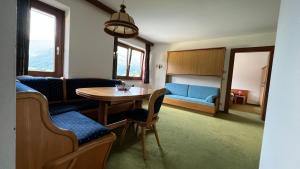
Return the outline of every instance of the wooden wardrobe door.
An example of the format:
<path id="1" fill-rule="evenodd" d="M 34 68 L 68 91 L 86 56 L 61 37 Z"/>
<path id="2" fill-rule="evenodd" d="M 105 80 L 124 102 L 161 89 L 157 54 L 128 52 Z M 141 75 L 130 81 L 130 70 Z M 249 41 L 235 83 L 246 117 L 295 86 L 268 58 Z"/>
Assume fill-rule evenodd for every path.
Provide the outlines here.
<path id="1" fill-rule="evenodd" d="M 168 65 L 167 74 L 172 75 L 192 75 L 215 76 L 222 76 L 224 67 L 225 49 L 226 48 L 216 48 L 212 49 L 202 49 L 196 50 L 176 51 L 168 52 Z"/>

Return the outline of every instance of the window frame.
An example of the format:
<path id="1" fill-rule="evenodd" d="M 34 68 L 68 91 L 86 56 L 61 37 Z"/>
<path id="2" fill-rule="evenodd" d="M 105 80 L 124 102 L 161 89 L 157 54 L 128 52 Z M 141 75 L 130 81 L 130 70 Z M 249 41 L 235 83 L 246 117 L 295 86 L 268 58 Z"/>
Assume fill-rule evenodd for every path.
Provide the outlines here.
<path id="1" fill-rule="evenodd" d="M 40 1 L 36 0 L 31 0 L 31 8 L 33 8 L 55 16 L 56 20 L 56 25 L 55 46 L 55 57 L 54 68 L 55 66 L 54 72 L 36 71 L 28 70 L 28 75 L 37 76 L 44 76 L 61 77 L 63 76 L 64 60 L 64 50 L 65 22 L 65 12 L 62 10 L 56 8 Z M 29 69 L 29 63 L 28 65 L 28 69 Z M 28 60 L 30 59 L 28 56 Z"/>
<path id="2" fill-rule="evenodd" d="M 119 41 L 117 46 L 123 47 L 128 49 L 127 56 L 127 61 L 126 76 L 118 76 L 116 73 L 116 77 L 117 79 L 126 80 L 142 80 L 144 72 L 144 63 L 145 55 L 145 51 L 142 50 L 131 46 L 120 42 Z M 131 64 L 130 66 L 132 55 L 132 50 L 134 50 L 138 51 L 142 53 L 141 66 L 141 73 L 139 77 L 135 77 L 129 76 L 130 70 L 130 68 Z M 118 66 L 116 66 L 115 69 L 117 74 L 117 70 Z M 117 55 L 117 59 L 118 61 L 118 57 Z"/>

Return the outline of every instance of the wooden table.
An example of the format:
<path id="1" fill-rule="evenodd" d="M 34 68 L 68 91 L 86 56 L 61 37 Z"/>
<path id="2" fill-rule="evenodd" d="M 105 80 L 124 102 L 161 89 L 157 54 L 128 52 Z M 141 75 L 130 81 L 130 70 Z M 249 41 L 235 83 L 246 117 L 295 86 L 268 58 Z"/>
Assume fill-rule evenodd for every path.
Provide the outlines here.
<path id="1" fill-rule="evenodd" d="M 98 100 L 100 104 L 99 103 L 98 117 L 98 121 L 105 125 L 107 125 L 107 117 L 109 112 L 108 110 L 113 107 L 125 102 L 131 102 L 133 103 L 135 108 L 139 108 L 142 107 L 142 100 L 147 98 L 151 95 L 152 91 L 152 90 L 147 88 L 133 87 L 128 91 L 120 91 L 115 87 L 94 87 L 92 88 L 82 88 L 76 89 L 76 94 L 83 97 L 94 100 Z"/>

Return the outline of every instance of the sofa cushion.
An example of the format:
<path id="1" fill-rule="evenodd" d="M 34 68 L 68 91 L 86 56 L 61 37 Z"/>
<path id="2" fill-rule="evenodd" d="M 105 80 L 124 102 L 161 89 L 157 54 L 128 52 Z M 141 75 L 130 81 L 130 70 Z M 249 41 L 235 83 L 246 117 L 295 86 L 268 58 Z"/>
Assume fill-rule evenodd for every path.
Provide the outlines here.
<path id="1" fill-rule="evenodd" d="M 204 99 L 200 99 L 188 97 L 176 95 L 166 95 L 165 97 L 167 98 L 179 100 L 184 101 L 195 103 L 209 106 L 215 106 L 215 104 L 214 103 L 210 103 L 208 102 Z"/>
<path id="2" fill-rule="evenodd" d="M 59 78 L 46 77 L 42 77 L 24 76 L 18 76 L 17 79 L 22 83 L 38 91 L 47 97 L 48 101 L 61 101 L 64 99 L 63 92 L 63 80 Z"/>
<path id="3" fill-rule="evenodd" d="M 52 116 L 52 120 L 55 125 L 60 128 L 68 130 L 74 133 L 76 136 L 78 140 L 79 145 L 83 144 L 95 139 L 100 138 L 100 137 L 105 135 L 110 132 L 110 130 L 102 125 L 91 119 L 75 111 L 70 111 L 72 112 L 68 112 L 61 114 Z"/>
<path id="4" fill-rule="evenodd" d="M 43 77 L 24 76 L 18 76 L 17 79 L 22 83 L 38 91 L 44 95 L 48 98 L 49 94 L 48 89 L 48 85 L 47 78 Z"/>
<path id="5" fill-rule="evenodd" d="M 213 103 L 216 101 L 214 100 L 218 97 L 215 95 L 212 95 L 208 96 L 205 100 L 207 101 L 205 102 Z"/>
<path id="6" fill-rule="evenodd" d="M 37 91 L 24 84 L 20 83 L 22 82 L 16 81 L 16 90 L 17 94 L 19 92 L 37 92 Z"/>
<path id="7" fill-rule="evenodd" d="M 90 78 L 77 78 L 73 79 L 66 79 L 67 98 L 68 99 L 76 99 L 83 98 L 76 94 L 76 89 L 78 88 L 95 87 L 114 87 L 118 84 L 121 84 L 121 81 L 115 80 L 102 79 Z"/>
<path id="8" fill-rule="evenodd" d="M 69 103 L 64 103 L 50 104 L 49 107 L 49 111 L 51 115 L 55 115 L 63 113 L 70 111 L 79 111 L 91 109 L 95 109 L 99 107 L 99 105 L 98 101 L 88 100 L 82 100 L 84 101 L 80 101 Z"/>
<path id="9" fill-rule="evenodd" d="M 80 101 L 72 103 L 73 105 L 77 106 L 79 110 L 94 109 L 98 108 L 99 106 L 99 102 L 94 100 L 82 100 L 84 101 Z"/>
<path id="10" fill-rule="evenodd" d="M 109 114 L 107 118 L 107 124 L 111 124 L 125 120 L 126 120 L 126 118 L 124 114 L 125 113 L 116 113 L 112 114 Z"/>
<path id="11" fill-rule="evenodd" d="M 49 101 L 62 101 L 64 99 L 63 84 L 63 80 L 59 78 L 55 78 L 49 77 L 48 79 L 47 77 L 48 85 L 48 93 L 49 91 L 48 97 L 47 97 Z"/>
<path id="12" fill-rule="evenodd" d="M 190 85 L 188 91 L 188 95 L 186 96 L 199 99 L 204 99 L 205 101 L 207 97 L 212 96 L 218 96 L 219 94 L 219 88 L 212 87 L 200 86 Z"/>
<path id="13" fill-rule="evenodd" d="M 56 115 L 71 111 L 79 111 L 78 107 L 74 106 L 75 105 L 70 105 L 62 103 L 57 103 L 59 104 L 50 104 L 49 107 L 49 111 L 50 115 Z"/>
<path id="14" fill-rule="evenodd" d="M 178 95 L 183 96 L 187 96 L 188 94 L 188 90 L 189 86 L 185 84 L 170 83 L 166 83 L 165 88 L 167 89 L 167 93 L 170 94 Z"/>

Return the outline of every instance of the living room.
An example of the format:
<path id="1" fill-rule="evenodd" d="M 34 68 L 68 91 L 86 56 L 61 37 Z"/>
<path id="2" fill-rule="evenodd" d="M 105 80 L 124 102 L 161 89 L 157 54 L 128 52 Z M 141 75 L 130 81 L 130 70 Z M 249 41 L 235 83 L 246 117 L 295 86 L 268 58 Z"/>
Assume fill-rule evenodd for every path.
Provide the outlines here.
<path id="1" fill-rule="evenodd" d="M 299 167 L 296 159 L 287 157 L 297 156 L 297 147 L 293 146 L 299 138 L 293 133 L 300 127 L 294 120 L 299 118 L 295 99 L 285 101 L 280 99 L 288 94 L 290 98 L 296 98 L 299 90 L 296 86 L 300 79 L 291 77 L 299 75 L 298 64 L 297 40 L 299 24 L 296 17 L 300 15 L 295 8 L 299 3 L 292 0 L 282 2 L 266 1 L 260 3 L 251 1 L 239 2 L 233 0 L 228 2 L 192 1 L 186 4 L 182 2 L 139 1 L 129 0 L 122 2 L 103 0 L 99 1 L 87 0 L 55 0 L 31 1 L 28 9 L 35 8 L 37 13 L 25 22 L 17 22 L 16 6 L 17 0 L 5 2 L 1 11 L 2 31 L 1 50 L 4 54 L 1 58 L 1 91 L 5 95 L 1 99 L 1 137 L 0 154 L 1 168 L 37 168 L 41 166 L 51 168 L 65 167 L 86 168 L 209 168 L 263 168 L 287 168 L 293 169 Z M 232 51 L 248 48 L 261 47 L 273 47 L 273 52 L 275 48 L 273 67 L 268 82 L 266 116 L 266 122 L 228 113 L 228 82 L 231 65 Z M 36 131 L 43 137 L 36 137 L 28 130 L 32 124 L 33 128 L 44 128 L 30 122 L 36 118 L 28 112 L 39 114 L 51 131 L 62 132 L 56 129 L 68 129 L 60 125 L 62 118 L 65 124 L 75 117 L 83 117 L 89 119 L 90 124 L 105 126 L 110 129 L 108 133 L 101 131 L 95 142 L 90 142 L 91 138 L 74 144 L 74 152 L 68 155 L 61 155 L 58 160 L 39 161 L 36 155 L 42 157 L 55 153 L 56 149 L 35 149 L 35 144 L 62 147 L 58 154 L 70 148 L 50 139 L 43 144 L 39 141 L 47 136 L 42 130 Z M 134 20 L 140 34 L 128 38 L 116 38 L 120 35 L 105 33 L 104 28 L 110 26 L 105 24 L 113 13 L 119 11 L 122 3 L 126 5 L 126 11 Z M 26 24 L 29 37 L 39 37 L 26 40 L 52 40 L 55 57 L 49 60 L 38 59 L 34 62 L 33 42 L 29 43 L 26 51 L 26 42 L 14 38 L 22 25 Z M 52 106 L 61 102 L 70 104 L 77 102 L 79 96 L 99 101 L 99 105 L 88 111 L 69 111 L 55 114 Z M 64 12 L 63 22 L 58 24 L 59 19 L 54 23 L 49 19 L 38 19 L 38 14 L 48 13 L 43 10 L 48 5 L 57 13 Z M 126 111 L 126 120 L 109 126 L 109 112 L 122 110 Z M 115 86 L 131 92 L 112 97 L 94 96 L 100 92 L 105 93 L 107 88 L 114 88 L 113 93 L 117 91 Z M 202 60 L 193 59 L 177 62 L 175 58 L 182 58 L 188 53 L 192 56 L 202 56 Z M 137 121 L 146 110 L 152 116 L 151 121 L 143 119 L 147 124 Z M 18 54 L 28 51 L 28 60 Z M 76 137 L 71 136 L 73 141 L 80 138 L 81 134 L 75 132 Z M 285 81 L 290 81 L 289 87 L 282 91 L 282 86 L 286 86 Z M 167 101 L 171 94 L 176 95 L 175 100 Z M 20 160 L 21 155 L 25 155 L 32 159 Z M 283 137 L 294 138 L 287 144 Z M 55 33 L 47 33 L 52 24 Z M 26 146 L 36 152 L 29 155 Z M 129 97 L 136 97 L 135 102 L 128 102 Z M 210 64 L 209 56 L 217 59 Z M 103 91 L 95 91 L 92 87 L 99 87 Z M 39 95 L 38 102 L 30 102 Z M 224 22 L 225 18 L 231 18 L 229 23 Z M 158 100 L 162 105 L 155 109 Z M 160 91 L 161 88 L 166 88 L 167 93 Z M 138 108 L 128 112 L 131 106 Z M 211 70 L 212 65 L 221 65 Z M 200 65 L 195 67 L 196 71 L 187 68 Z M 38 105 L 42 106 L 41 110 L 35 109 Z M 32 91 L 34 95 L 23 94 Z M 209 15 L 210 11 L 220 12 Z M 295 18 L 296 22 L 292 22 L 289 18 Z M 42 62 L 49 63 L 48 68 Z M 17 93 L 20 84 L 21 92 Z M 282 154 L 276 157 L 275 152 Z M 162 92 L 165 99 L 160 98 Z M 56 39 L 60 33 L 61 39 Z M 98 111 L 104 113 L 99 116 Z"/>

